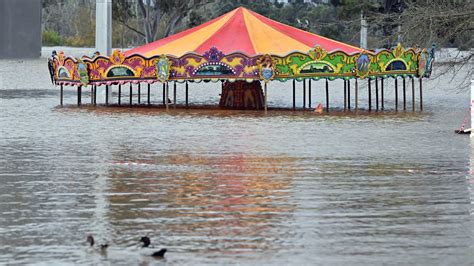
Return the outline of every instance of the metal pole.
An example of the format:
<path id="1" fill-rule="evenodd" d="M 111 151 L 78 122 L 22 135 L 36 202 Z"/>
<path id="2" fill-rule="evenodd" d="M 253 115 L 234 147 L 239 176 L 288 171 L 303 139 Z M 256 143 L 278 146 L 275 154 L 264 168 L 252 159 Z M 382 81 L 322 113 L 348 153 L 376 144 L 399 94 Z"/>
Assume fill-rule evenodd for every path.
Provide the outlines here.
<path id="1" fill-rule="evenodd" d="M 376 76 L 375 80 L 376 100 L 376 111 L 379 111 L 379 92 L 378 83 L 378 79 Z"/>
<path id="2" fill-rule="evenodd" d="M 309 102 L 308 104 L 308 108 L 311 108 L 312 104 L 312 83 L 310 78 L 309 80 L 309 91 L 308 98 Z"/>
<path id="3" fill-rule="evenodd" d="M 326 79 L 326 112 L 329 112 L 329 86 L 328 79 Z"/>
<path id="4" fill-rule="evenodd" d="M 150 88 L 151 86 L 149 82 L 147 85 L 147 104 L 149 105 L 151 104 L 150 99 L 150 97 L 151 88 Z"/>
<path id="5" fill-rule="evenodd" d="M 82 92 L 82 85 L 80 85 L 78 86 L 77 95 L 77 105 L 80 106 L 81 104 L 81 100 L 82 94 L 81 96 Z"/>
<path id="6" fill-rule="evenodd" d="M 416 108 L 415 105 L 415 84 L 414 77 L 411 77 L 412 85 L 412 111 L 414 112 Z"/>
<path id="7" fill-rule="evenodd" d="M 306 109 L 306 79 L 303 79 L 303 109 Z"/>
<path id="8" fill-rule="evenodd" d="M 129 105 L 131 106 L 133 102 L 132 96 L 133 98 L 132 89 L 132 83 L 130 83 L 129 94 Z"/>
<path id="9" fill-rule="evenodd" d="M 185 97 L 186 103 L 186 108 L 188 108 L 188 81 L 186 81 L 185 86 L 185 95 L 186 93 Z"/>
<path id="10" fill-rule="evenodd" d="M 173 88 L 174 92 L 173 99 L 174 97 L 173 102 L 173 107 L 176 108 L 176 93 L 177 85 L 175 80 Z"/>
<path id="11" fill-rule="evenodd" d="M 381 81 L 381 109 L 384 110 L 384 78 L 382 78 Z"/>
<path id="12" fill-rule="evenodd" d="M 344 111 L 346 111 L 347 107 L 347 82 L 346 80 L 342 80 L 344 81 Z"/>
<path id="13" fill-rule="evenodd" d="M 98 104 L 97 103 L 97 85 L 94 85 L 94 105 Z"/>
<path id="14" fill-rule="evenodd" d="M 267 82 L 265 82 L 264 87 L 265 92 L 264 97 L 264 109 L 266 113 L 267 111 Z"/>
<path id="15" fill-rule="evenodd" d="M 165 99 L 166 84 L 164 82 L 162 85 L 162 91 L 163 105 L 164 105 L 166 104 Z"/>
<path id="16" fill-rule="evenodd" d="M 168 112 L 169 108 L 169 102 L 168 100 L 169 96 L 168 98 L 169 92 L 169 84 L 170 83 L 166 82 L 166 91 L 165 95 L 166 99 L 166 109 Z"/>
<path id="17" fill-rule="evenodd" d="M 91 90 L 90 95 L 91 105 L 93 105 L 93 95 L 94 91 L 93 93 L 94 89 L 94 87 L 95 86 L 91 85 Z"/>
<path id="18" fill-rule="evenodd" d="M 60 87 L 60 105 L 63 106 L 63 84 L 61 84 Z"/>
<path id="19" fill-rule="evenodd" d="M 351 104 L 350 89 L 350 80 L 351 79 L 347 80 L 347 102 L 348 110 L 351 110 Z"/>
<path id="20" fill-rule="evenodd" d="M 118 104 L 120 107 L 121 103 L 121 84 L 119 84 L 118 91 Z"/>
<path id="21" fill-rule="evenodd" d="M 138 83 L 138 103 L 140 106 L 141 100 L 141 83 Z"/>
<path id="22" fill-rule="evenodd" d="M 294 78 L 293 80 L 293 109 L 296 109 L 296 95 L 295 97 L 296 91 L 296 83 L 295 85 L 296 80 Z"/>
<path id="23" fill-rule="evenodd" d="M 109 87 L 110 86 L 106 85 L 106 100 L 105 98 L 106 102 L 106 105 L 110 104 L 109 103 Z"/>
<path id="24" fill-rule="evenodd" d="M 398 79 L 399 78 L 395 77 L 395 110 L 398 111 Z"/>
<path id="25" fill-rule="evenodd" d="M 355 82 L 355 110 L 357 113 L 358 109 L 358 80 L 356 77 Z"/>
<path id="26" fill-rule="evenodd" d="M 372 100 L 371 96 L 372 98 L 371 93 L 371 80 L 369 77 L 368 82 L 368 97 L 369 109 L 369 113 L 372 109 Z"/>
<path id="27" fill-rule="evenodd" d="M 403 79 L 403 110 L 406 111 L 406 80 L 404 76 Z"/>
<path id="28" fill-rule="evenodd" d="M 419 81 L 420 97 L 420 111 L 423 111 L 423 103 L 422 88 L 422 79 L 420 76 Z"/>

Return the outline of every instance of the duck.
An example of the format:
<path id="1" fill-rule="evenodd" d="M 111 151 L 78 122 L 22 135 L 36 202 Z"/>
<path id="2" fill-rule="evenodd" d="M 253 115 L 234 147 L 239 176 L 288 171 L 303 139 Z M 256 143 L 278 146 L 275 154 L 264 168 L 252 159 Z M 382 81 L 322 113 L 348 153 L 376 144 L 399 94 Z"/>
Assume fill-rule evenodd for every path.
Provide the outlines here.
<path id="1" fill-rule="evenodd" d="M 86 240 L 87 242 L 88 244 L 89 242 L 90 247 L 93 247 L 95 243 L 95 241 L 92 235 L 88 235 Z M 99 246 L 101 251 L 105 251 L 107 249 L 108 245 L 107 243 L 103 244 L 100 244 Z"/>
<path id="2" fill-rule="evenodd" d="M 149 237 L 147 236 L 143 236 L 145 237 L 141 237 L 139 242 L 143 243 L 142 244 L 142 248 L 150 248 L 151 241 Z M 152 257 L 159 258 L 164 258 L 164 254 L 168 251 L 167 250 L 166 248 L 163 248 L 158 251 L 153 252 L 151 255 Z"/>

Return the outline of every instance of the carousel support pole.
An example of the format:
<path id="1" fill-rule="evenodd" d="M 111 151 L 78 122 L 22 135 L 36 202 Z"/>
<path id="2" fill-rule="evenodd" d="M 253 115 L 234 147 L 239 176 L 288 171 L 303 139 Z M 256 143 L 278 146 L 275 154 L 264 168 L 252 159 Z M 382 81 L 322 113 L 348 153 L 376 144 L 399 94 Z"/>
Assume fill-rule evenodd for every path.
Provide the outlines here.
<path id="1" fill-rule="evenodd" d="M 369 112 L 372 111 L 372 102 L 371 87 L 371 80 L 369 77 L 368 82 L 368 100 L 369 108 Z"/>
<path id="2" fill-rule="evenodd" d="M 166 85 L 164 82 L 162 85 L 162 95 L 163 101 L 162 99 L 163 105 L 166 105 L 165 96 L 166 92 L 165 94 L 166 89 Z"/>
<path id="3" fill-rule="evenodd" d="M 375 85 L 376 101 L 376 111 L 379 111 L 379 90 L 378 83 L 378 79 L 376 76 L 375 81 Z"/>
<path id="4" fill-rule="evenodd" d="M 346 111 L 347 107 L 347 84 L 346 80 L 342 80 L 344 81 L 344 111 Z"/>
<path id="5" fill-rule="evenodd" d="M 313 80 L 309 79 L 309 85 L 308 83 L 309 87 L 308 100 L 309 100 L 308 104 L 308 108 L 311 108 L 312 104 L 312 83 L 311 81 Z"/>
<path id="6" fill-rule="evenodd" d="M 350 89 L 350 80 L 351 79 L 347 80 L 347 107 L 349 111 L 351 110 L 351 106 L 350 102 L 351 104 Z"/>
<path id="7" fill-rule="evenodd" d="M 188 108 L 188 81 L 186 81 L 185 86 L 185 96 L 186 108 Z"/>
<path id="8" fill-rule="evenodd" d="M 105 104 L 108 105 L 109 103 L 109 87 L 110 86 L 106 85 L 106 93 L 105 98 L 106 96 L 105 100 Z"/>
<path id="9" fill-rule="evenodd" d="M 412 85 L 412 111 L 415 112 L 415 81 L 413 76 L 411 77 Z"/>
<path id="10" fill-rule="evenodd" d="M 82 85 L 79 85 L 77 91 L 77 105 L 79 106 L 81 105 L 82 91 Z"/>
<path id="11" fill-rule="evenodd" d="M 91 105 L 93 105 L 93 99 L 94 87 L 95 86 L 91 85 L 91 89 L 90 94 Z"/>
<path id="12" fill-rule="evenodd" d="M 264 96 L 264 109 L 266 114 L 267 110 L 267 82 L 265 82 L 264 85 L 264 91 L 265 89 Z"/>
<path id="13" fill-rule="evenodd" d="M 133 96 L 132 92 L 133 94 L 132 89 L 132 83 L 130 83 L 129 92 L 129 105 L 131 106 L 133 102 Z"/>
<path id="14" fill-rule="evenodd" d="M 419 82 L 420 98 L 420 111 L 423 111 L 423 103 L 422 88 L 422 77 L 419 78 Z"/>
<path id="15" fill-rule="evenodd" d="M 138 83 L 138 103 L 140 106 L 141 100 L 141 83 Z"/>
<path id="16" fill-rule="evenodd" d="M 296 81 L 297 80 L 293 79 L 293 109 L 296 109 L 296 95 L 295 97 L 296 93 Z"/>
<path id="17" fill-rule="evenodd" d="M 326 81 L 326 112 L 329 112 L 329 83 L 327 78 Z"/>
<path id="18" fill-rule="evenodd" d="M 169 96 L 168 98 L 169 92 L 169 84 L 170 83 L 166 82 L 165 99 L 166 97 L 166 109 L 168 112 L 169 108 L 169 102 L 168 100 Z"/>
<path id="19" fill-rule="evenodd" d="M 406 111 L 406 80 L 404 76 L 403 79 L 403 110 Z"/>
<path id="20" fill-rule="evenodd" d="M 60 87 L 60 105 L 63 106 L 63 84 L 61 84 Z"/>
<path id="21" fill-rule="evenodd" d="M 151 88 L 150 88 L 151 86 L 149 82 L 147 85 L 147 104 L 149 105 L 151 104 L 150 99 L 150 97 Z"/>
<path id="22" fill-rule="evenodd" d="M 94 105 L 98 104 L 97 103 L 97 85 L 94 85 Z"/>
<path id="23" fill-rule="evenodd" d="M 303 102 L 302 106 L 304 111 L 305 110 L 307 106 L 306 103 L 307 105 L 307 99 L 306 101 L 307 95 L 307 88 L 306 79 L 303 79 L 303 93 L 302 98 Z"/>
<path id="24" fill-rule="evenodd" d="M 381 78 L 381 110 L 384 110 L 384 78 Z"/>
<path id="25" fill-rule="evenodd" d="M 356 77 L 355 82 L 355 111 L 358 112 L 358 80 Z"/>
<path id="26" fill-rule="evenodd" d="M 399 78 L 395 77 L 395 110 L 398 111 L 398 79 Z"/>
<path id="27" fill-rule="evenodd" d="M 176 99 L 177 91 L 177 87 L 176 80 L 173 85 L 173 94 L 174 92 L 173 97 L 173 108 L 176 108 L 176 101 L 177 103 Z"/>
<path id="28" fill-rule="evenodd" d="M 121 84 L 119 84 L 118 91 L 118 104 L 120 107 L 121 103 Z"/>

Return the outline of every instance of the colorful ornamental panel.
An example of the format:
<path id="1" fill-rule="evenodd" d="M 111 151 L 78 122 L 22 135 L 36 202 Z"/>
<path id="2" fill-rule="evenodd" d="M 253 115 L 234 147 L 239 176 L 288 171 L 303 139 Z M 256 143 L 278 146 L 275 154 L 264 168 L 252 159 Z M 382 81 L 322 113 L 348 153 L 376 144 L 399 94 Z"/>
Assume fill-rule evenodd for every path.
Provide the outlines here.
<path id="1" fill-rule="evenodd" d="M 156 65 L 157 71 L 157 77 L 159 81 L 163 83 L 167 81 L 168 81 L 170 74 L 170 61 L 166 56 L 162 55 L 158 60 Z"/>
<path id="2" fill-rule="evenodd" d="M 179 58 L 164 55 L 147 58 L 136 54 L 128 56 L 117 50 L 109 57 L 98 55 L 91 58 L 85 56 L 79 59 L 64 56 L 62 52 L 52 57 L 52 68 L 53 78 L 56 84 L 83 85 L 103 85 L 146 82 L 150 83 L 159 82 L 192 80 L 193 81 L 209 80 L 213 81 L 224 80 L 245 80 L 249 81 L 262 80 L 266 82 L 273 80 L 303 79 L 307 78 L 318 79 L 325 78 L 332 80 L 337 78 L 348 79 L 354 78 L 411 76 L 424 77 L 429 77 L 434 59 L 434 46 L 428 54 L 427 50 L 404 49 L 400 44 L 392 50 L 382 50 L 376 53 L 366 51 L 349 55 L 341 51 L 329 52 L 318 46 L 306 53 L 294 52 L 282 57 L 268 54 L 260 56 L 250 57 L 242 53 L 236 53 L 226 54 L 214 47 L 202 54 L 188 53 Z"/>
<path id="3" fill-rule="evenodd" d="M 275 74 L 274 66 L 275 67 L 272 57 L 270 55 L 266 54 L 259 59 L 257 63 L 258 64 L 259 74 L 260 78 L 267 83 L 274 78 Z"/>

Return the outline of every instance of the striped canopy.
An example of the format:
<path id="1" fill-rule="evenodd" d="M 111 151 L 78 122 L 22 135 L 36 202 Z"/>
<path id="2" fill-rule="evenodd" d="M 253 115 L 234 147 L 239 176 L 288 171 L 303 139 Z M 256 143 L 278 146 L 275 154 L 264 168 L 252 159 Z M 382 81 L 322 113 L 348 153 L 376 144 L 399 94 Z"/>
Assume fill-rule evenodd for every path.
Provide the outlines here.
<path id="1" fill-rule="evenodd" d="M 150 57 L 163 54 L 178 57 L 191 52 L 202 54 L 214 47 L 226 54 L 237 52 L 242 52 L 249 56 L 253 56 L 261 54 L 267 54 L 283 56 L 295 51 L 307 52 L 318 45 L 329 52 L 338 50 L 350 54 L 363 51 L 363 49 L 330 39 L 283 24 L 265 17 L 243 7 L 240 7 L 230 12 L 201 25 L 128 51 L 125 55 L 140 54 L 146 57 Z"/>

